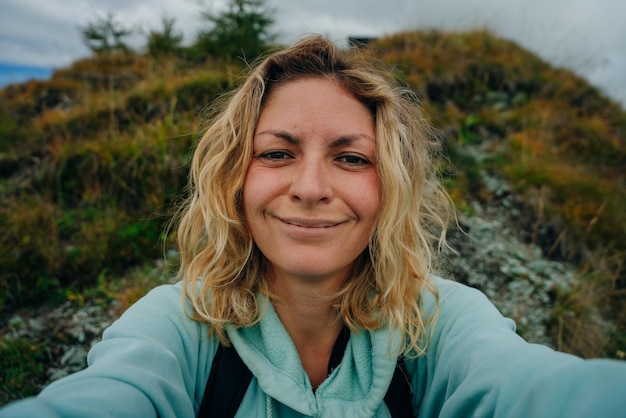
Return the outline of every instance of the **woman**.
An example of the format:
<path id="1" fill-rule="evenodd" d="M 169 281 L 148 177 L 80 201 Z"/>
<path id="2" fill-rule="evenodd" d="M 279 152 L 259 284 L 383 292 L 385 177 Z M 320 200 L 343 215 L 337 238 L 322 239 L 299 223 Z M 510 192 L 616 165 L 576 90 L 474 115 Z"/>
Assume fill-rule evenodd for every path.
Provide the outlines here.
<path id="1" fill-rule="evenodd" d="M 193 417 L 199 413 L 216 354 L 231 345 L 252 375 L 234 409 L 238 416 L 387 417 L 394 406 L 385 400 L 390 384 L 398 374 L 407 382 L 410 407 L 414 416 L 623 416 L 626 406 L 622 391 L 626 384 L 626 366 L 616 361 L 598 360 L 587 361 L 524 342 L 515 334 L 513 321 L 503 318 L 481 293 L 433 275 L 436 249 L 445 245 L 446 227 L 453 210 L 434 173 L 434 161 L 439 151 L 412 95 L 363 59 L 345 54 L 321 37 L 310 37 L 264 60 L 238 89 L 223 100 L 195 151 L 191 168 L 191 195 L 181 214 L 177 238 L 181 255 L 180 281 L 175 285 L 158 287 L 132 307 L 104 333 L 103 340 L 90 351 L 88 369 L 52 384 L 36 398 L 22 401 L 0 411 L 0 416 L 128 416 Z"/>

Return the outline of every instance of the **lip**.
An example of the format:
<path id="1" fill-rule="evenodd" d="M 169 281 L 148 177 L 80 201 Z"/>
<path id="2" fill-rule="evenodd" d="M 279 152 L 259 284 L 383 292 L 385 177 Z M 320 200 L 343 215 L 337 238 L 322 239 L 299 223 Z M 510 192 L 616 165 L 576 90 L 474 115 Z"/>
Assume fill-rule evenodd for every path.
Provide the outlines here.
<path id="1" fill-rule="evenodd" d="M 339 221 L 323 219 L 313 218 L 287 217 L 273 216 L 278 220 L 288 225 L 305 228 L 317 229 L 332 228 L 344 222 Z"/>

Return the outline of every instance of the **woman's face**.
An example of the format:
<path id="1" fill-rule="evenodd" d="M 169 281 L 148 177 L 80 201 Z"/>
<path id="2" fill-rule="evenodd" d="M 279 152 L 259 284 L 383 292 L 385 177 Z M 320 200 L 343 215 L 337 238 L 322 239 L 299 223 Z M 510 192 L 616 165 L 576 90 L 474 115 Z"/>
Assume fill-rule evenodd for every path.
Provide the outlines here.
<path id="1" fill-rule="evenodd" d="M 374 120 L 370 112 L 364 105 L 334 82 L 326 79 L 306 78 L 280 85 L 273 90 L 261 111 L 254 136 L 253 155 L 245 178 L 243 190 L 243 204 L 248 227 L 257 246 L 271 264 L 273 279 L 296 277 L 312 280 L 330 280 L 337 286 L 345 281 L 355 260 L 367 246 L 375 222 L 381 195 L 376 166 L 376 144 Z"/>

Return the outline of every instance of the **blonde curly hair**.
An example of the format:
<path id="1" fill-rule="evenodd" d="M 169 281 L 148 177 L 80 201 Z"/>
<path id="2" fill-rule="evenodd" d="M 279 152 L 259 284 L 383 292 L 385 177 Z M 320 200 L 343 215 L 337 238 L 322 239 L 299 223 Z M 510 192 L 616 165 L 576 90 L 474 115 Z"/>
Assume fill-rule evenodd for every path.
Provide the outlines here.
<path id="1" fill-rule="evenodd" d="M 227 343 L 225 325 L 248 326 L 257 322 L 262 315 L 259 293 L 271 297 L 266 272 L 266 261 L 254 243 L 245 221 L 242 206 L 242 190 L 247 168 L 252 156 L 253 135 L 260 112 L 268 95 L 277 86 L 297 79 L 314 77 L 334 80 L 370 109 L 375 119 L 377 170 L 382 193 L 377 222 L 367 249 L 355 264 L 354 273 L 335 297 L 337 312 L 349 328 L 371 330 L 386 326 L 399 328 L 404 334 L 403 354 L 422 354 L 428 342 L 424 332 L 429 319 L 423 317 L 420 307 L 422 290 L 429 286 L 428 275 L 432 273 L 438 247 L 446 246 L 445 234 L 454 211 L 448 196 L 438 180 L 435 161 L 441 155 L 440 144 L 421 111 L 414 93 L 395 82 L 391 75 L 362 54 L 342 50 L 322 36 L 311 36 L 267 57 L 252 69 L 242 85 L 220 99 L 214 108 L 208 128 L 199 141 L 191 162 L 190 177 L 190 196 L 182 208 L 178 225 L 177 238 L 181 259 L 179 275 L 184 287 L 183 298 L 191 300 L 194 318 L 207 323 L 211 332 Z"/>

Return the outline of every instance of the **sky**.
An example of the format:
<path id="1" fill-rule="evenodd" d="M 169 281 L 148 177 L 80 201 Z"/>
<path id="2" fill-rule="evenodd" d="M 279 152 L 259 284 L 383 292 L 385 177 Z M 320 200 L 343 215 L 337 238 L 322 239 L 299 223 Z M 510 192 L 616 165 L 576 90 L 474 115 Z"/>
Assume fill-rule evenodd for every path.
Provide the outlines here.
<path id="1" fill-rule="evenodd" d="M 275 10 L 276 31 L 282 43 L 290 43 L 305 34 L 320 33 L 344 44 L 348 36 L 381 36 L 414 29 L 468 30 L 485 28 L 497 35 L 514 41 L 554 65 L 572 69 L 626 108 L 626 23 L 626 0 L 298 0 L 267 0 L 267 4 Z M 116 20 L 134 29 L 136 34 L 128 42 L 136 48 L 142 47 L 149 30 L 160 30 L 163 15 L 176 18 L 176 27 L 189 43 L 203 26 L 201 11 L 209 8 L 216 11 L 224 10 L 227 0 L 0 0 L 0 85 L 21 81 L 26 73 L 41 78 L 47 77 L 53 69 L 67 66 L 75 60 L 90 55 L 81 40 L 79 26 L 111 13 Z"/>

